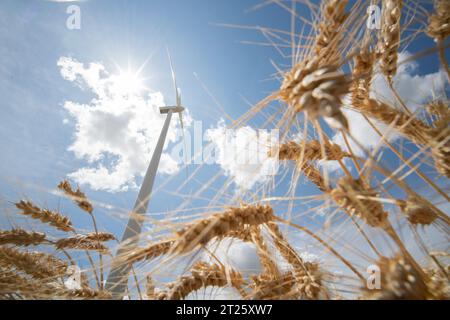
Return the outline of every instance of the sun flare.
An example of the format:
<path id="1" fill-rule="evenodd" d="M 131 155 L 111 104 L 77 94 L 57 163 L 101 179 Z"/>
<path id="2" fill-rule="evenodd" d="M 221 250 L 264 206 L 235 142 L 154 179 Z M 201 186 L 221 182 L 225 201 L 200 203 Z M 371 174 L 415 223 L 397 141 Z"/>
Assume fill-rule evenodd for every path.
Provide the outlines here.
<path id="1" fill-rule="evenodd" d="M 144 83 L 144 79 L 141 78 L 138 73 L 133 72 L 129 70 L 125 71 L 120 71 L 118 74 L 111 77 L 111 89 L 112 93 L 119 95 L 134 95 L 138 94 L 145 89 Z"/>

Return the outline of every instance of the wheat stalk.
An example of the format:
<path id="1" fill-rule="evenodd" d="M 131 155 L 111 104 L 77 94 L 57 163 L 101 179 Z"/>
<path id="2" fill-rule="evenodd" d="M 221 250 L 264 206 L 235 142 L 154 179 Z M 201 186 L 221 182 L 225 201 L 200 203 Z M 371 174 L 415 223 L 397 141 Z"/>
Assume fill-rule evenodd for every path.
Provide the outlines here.
<path id="1" fill-rule="evenodd" d="M 85 286 L 83 288 L 74 290 L 69 290 L 61 285 L 60 283 L 54 282 L 45 282 L 28 278 L 18 274 L 14 271 L 10 269 L 0 268 L 0 297 L 4 296 L 13 295 L 28 299 L 111 299 L 111 295 L 107 292 L 103 291 L 98 291 Z"/>
<path id="2" fill-rule="evenodd" d="M 397 200 L 397 204 L 408 220 L 412 225 L 430 225 L 438 218 L 438 214 L 434 210 L 434 209 L 429 206 L 425 203 L 420 202 L 419 199 L 411 198 L 405 201 L 401 200 Z"/>
<path id="3" fill-rule="evenodd" d="M 79 207 L 81 209 L 91 214 L 93 210 L 93 207 L 89 200 L 88 200 L 86 196 L 78 187 L 76 191 L 75 192 L 72 188 L 70 184 L 67 180 L 63 180 L 57 187 L 61 190 L 76 203 Z"/>
<path id="4" fill-rule="evenodd" d="M 442 127 L 430 130 L 428 133 L 429 139 L 428 144 L 430 145 L 433 157 L 437 171 L 447 178 L 450 178 L 450 127 L 447 122 L 446 127 Z"/>
<path id="5" fill-rule="evenodd" d="M 377 264 L 380 269 L 381 277 L 381 290 L 373 290 L 368 294 L 369 298 L 384 300 L 424 300 L 430 297 L 430 295 L 426 281 L 399 253 L 393 258 L 381 257 Z"/>
<path id="6" fill-rule="evenodd" d="M 381 69 L 383 73 L 388 79 L 390 83 L 397 72 L 398 51 L 400 44 L 400 28 L 401 12 L 403 4 L 403 0 L 383 0 L 383 7 L 382 24 L 381 35 L 378 49 L 380 50 L 381 65 Z"/>
<path id="7" fill-rule="evenodd" d="M 323 145 L 325 152 L 325 158 L 322 152 L 322 146 L 318 140 L 307 141 L 298 143 L 294 141 L 289 141 L 286 143 L 280 145 L 279 150 L 279 160 L 298 160 L 303 156 L 304 161 L 329 160 L 341 160 L 345 157 L 349 157 L 349 154 L 343 151 L 339 145 L 327 142 Z"/>
<path id="8" fill-rule="evenodd" d="M 126 253 L 126 257 L 124 257 L 127 263 L 134 263 L 143 260 L 150 260 L 155 258 L 169 253 L 174 246 L 175 242 L 174 240 L 165 240 L 160 242 L 149 245 L 143 248 L 139 248 L 132 251 L 128 253 Z"/>
<path id="9" fill-rule="evenodd" d="M 318 299 L 320 292 L 324 290 L 321 281 L 321 274 L 319 271 L 319 265 L 315 263 L 305 262 L 303 260 L 297 253 L 284 236 L 276 223 L 271 222 L 266 225 L 268 226 L 275 245 L 280 253 L 286 261 L 292 265 L 293 269 L 293 275 L 295 279 L 296 290 L 300 296 L 309 299 Z"/>
<path id="10" fill-rule="evenodd" d="M 435 13 L 429 16 L 429 23 L 427 31 L 427 34 L 438 41 L 444 39 L 450 35 L 450 3 L 446 0 L 435 0 Z"/>
<path id="11" fill-rule="evenodd" d="M 334 65 L 330 65 L 320 66 L 317 59 L 303 61 L 295 65 L 289 72 L 285 74 L 284 80 L 280 89 L 279 94 L 280 99 L 287 103 L 296 112 L 305 111 L 312 120 L 320 116 L 334 120 L 339 126 L 348 129 L 348 123 L 340 108 L 342 104 L 341 97 L 349 92 L 350 86 L 350 82 L 347 76 L 338 70 L 338 66 Z"/>
<path id="12" fill-rule="evenodd" d="M 172 239 L 170 240 L 163 240 L 159 242 L 151 244 L 145 247 L 136 249 L 130 252 L 127 252 L 125 257 L 126 263 L 133 263 L 144 260 L 150 260 L 158 257 L 164 255 L 172 253 L 175 250 L 177 242 Z M 225 238 L 232 238 L 246 242 L 253 242 L 251 228 L 247 225 L 241 229 L 235 230 L 231 230 L 227 233 L 217 238 L 219 241 Z"/>
<path id="13" fill-rule="evenodd" d="M 273 216 L 273 211 L 271 207 L 264 205 L 256 205 L 252 206 L 233 207 L 223 213 L 215 214 L 208 218 L 193 223 L 187 227 L 177 232 L 178 238 L 174 247 L 174 252 L 188 252 L 192 250 L 197 246 L 206 244 L 215 237 L 221 237 L 226 235 L 231 231 L 241 230 L 248 225 L 253 226 L 265 223 L 272 220 Z"/>
<path id="14" fill-rule="evenodd" d="M 115 239 L 114 235 L 104 232 L 100 232 L 98 233 L 92 233 L 85 235 L 77 235 L 73 237 L 66 238 L 57 240 L 55 244 L 56 248 L 61 249 L 69 249 L 88 250 L 92 250 L 107 253 L 109 252 L 108 248 L 100 242 L 106 242 Z"/>
<path id="15" fill-rule="evenodd" d="M 359 110 L 367 116 L 378 120 L 387 125 L 392 126 L 401 134 L 414 142 L 418 144 L 426 145 L 429 139 L 430 127 L 422 121 L 388 105 L 385 103 L 377 101 L 373 99 L 369 99 L 363 104 Z"/>
<path id="16" fill-rule="evenodd" d="M 269 275 L 276 278 L 279 274 L 279 270 L 275 261 L 267 246 L 266 242 L 259 228 L 255 226 L 252 230 L 251 234 L 253 242 L 256 248 L 257 253 L 261 263 L 262 269 L 261 273 Z"/>
<path id="17" fill-rule="evenodd" d="M 60 277 L 65 274 L 68 264 L 52 255 L 36 252 L 22 252 L 12 248 L 1 246 L 0 249 L 0 264 L 4 265 L 11 266 L 36 278 L 43 280 Z"/>
<path id="18" fill-rule="evenodd" d="M 23 246 L 38 245 L 43 243 L 47 241 L 46 239 L 46 235 L 42 233 L 35 232 L 31 232 L 18 228 L 19 229 L 14 229 L 6 231 L 0 231 L 0 245 L 13 244 L 19 246 Z"/>
<path id="19" fill-rule="evenodd" d="M 345 8 L 349 0 L 328 0 L 324 2 L 322 11 L 323 15 L 322 19 L 318 27 L 319 32 L 316 39 L 315 52 L 320 58 L 321 62 L 334 61 L 339 60 L 339 51 L 337 48 L 343 36 L 341 28 L 348 16 L 345 12 Z"/>
<path id="20" fill-rule="evenodd" d="M 62 215 L 60 213 L 51 211 L 47 209 L 41 209 L 33 204 L 32 202 L 23 200 L 15 204 L 18 209 L 19 209 L 21 214 L 30 216 L 34 219 L 40 220 L 41 222 L 46 223 L 58 229 L 59 230 L 67 232 L 74 231 L 72 224 L 69 218 Z"/>
<path id="21" fill-rule="evenodd" d="M 168 291 L 157 294 L 157 298 L 161 300 L 178 300 L 185 299 L 189 294 L 198 290 L 209 286 L 220 287 L 230 286 L 240 290 L 244 281 L 241 274 L 235 270 L 231 270 L 217 264 L 210 265 L 204 262 L 198 262 L 191 270 L 192 276 L 183 276 L 175 282 L 168 285 Z"/>
<path id="22" fill-rule="evenodd" d="M 376 200 L 378 196 L 377 192 L 365 184 L 367 183 L 360 179 L 354 179 L 347 177 L 343 177 L 338 182 L 336 188 L 331 191 L 331 195 L 336 202 L 350 214 L 357 216 L 372 227 L 384 228 L 388 224 L 387 214 L 383 209 L 382 204 Z"/>
<path id="23" fill-rule="evenodd" d="M 358 54 L 355 58 L 355 62 L 352 74 L 353 78 L 351 88 L 352 106 L 357 109 L 361 109 L 365 102 L 365 101 L 369 99 L 375 59 L 375 53 L 369 51 L 365 51 Z"/>
<path id="24" fill-rule="evenodd" d="M 293 287 L 294 287 L 296 281 L 292 273 L 293 272 L 286 272 L 277 277 L 275 277 L 268 275 L 260 275 L 252 277 L 253 282 L 251 286 L 252 290 L 250 294 L 246 296 L 246 299 L 257 300 L 265 300 L 286 299 L 295 296 Z"/>

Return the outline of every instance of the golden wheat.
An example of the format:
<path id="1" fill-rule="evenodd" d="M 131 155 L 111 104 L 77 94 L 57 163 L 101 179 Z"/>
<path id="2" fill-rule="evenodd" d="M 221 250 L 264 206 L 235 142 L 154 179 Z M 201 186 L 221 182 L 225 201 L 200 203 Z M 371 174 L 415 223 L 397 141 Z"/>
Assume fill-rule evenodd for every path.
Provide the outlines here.
<path id="1" fill-rule="evenodd" d="M 92 250 L 101 252 L 108 253 L 109 251 L 107 247 L 100 242 L 108 241 L 116 239 L 112 234 L 106 233 L 92 233 L 87 235 L 77 235 L 73 237 L 66 238 L 57 240 L 55 246 L 59 249 L 69 249 L 88 250 Z"/>
<path id="2" fill-rule="evenodd" d="M 34 232 L 30 232 L 19 228 L 8 231 L 0 231 L 0 245 L 13 244 L 19 246 L 23 246 L 38 245 L 44 243 L 46 240 L 46 235 L 42 233 Z"/>
<path id="3" fill-rule="evenodd" d="M 3 246 L 0 246 L 0 264 L 13 267 L 33 277 L 45 280 L 60 277 L 65 274 L 67 267 L 67 263 L 51 255 L 38 252 L 24 252 L 11 248 Z"/>
<path id="4" fill-rule="evenodd" d="M 429 36 L 437 40 L 442 40 L 450 35 L 450 3 L 446 0 L 435 0 L 435 14 L 430 15 L 428 28 L 427 32 Z"/>
<path id="5" fill-rule="evenodd" d="M 232 207 L 223 213 L 215 214 L 210 217 L 194 223 L 176 233 L 178 238 L 174 247 L 174 252 L 187 252 L 192 250 L 199 245 L 204 245 L 214 238 L 227 235 L 231 231 L 241 230 L 247 226 L 245 225 L 255 226 L 273 220 L 273 211 L 271 207 L 264 205 L 257 205 L 253 206 Z"/>
<path id="6" fill-rule="evenodd" d="M 336 188 L 331 191 L 331 195 L 336 202 L 337 203 L 348 212 L 357 216 L 372 227 L 378 227 L 383 228 L 387 223 L 387 214 L 384 210 L 381 202 L 377 201 L 378 196 L 377 192 L 368 186 L 366 184 L 363 180 L 344 177 L 338 181 Z"/>
<path id="7" fill-rule="evenodd" d="M 338 70 L 338 65 L 329 65 L 321 66 L 316 59 L 312 59 L 303 61 L 294 66 L 285 76 L 279 94 L 280 98 L 292 108 L 294 112 L 305 111 L 312 120 L 320 116 L 332 119 L 341 127 L 348 129 L 348 123 L 340 108 L 342 104 L 341 97 L 348 93 L 350 88 L 350 82 L 347 76 Z"/>
<path id="8" fill-rule="evenodd" d="M 86 196 L 78 187 L 76 191 L 75 192 L 72 188 L 70 184 L 67 180 L 63 180 L 58 186 L 59 189 L 63 191 L 66 195 L 76 202 L 80 209 L 89 213 L 92 213 L 93 209 L 92 205 L 89 201 Z"/>
<path id="9" fill-rule="evenodd" d="M 21 210 L 20 213 L 24 215 L 30 215 L 33 219 L 37 219 L 44 223 L 47 223 L 52 226 L 59 230 L 67 232 L 74 231 L 72 224 L 69 218 L 62 215 L 60 213 L 51 211 L 47 209 L 41 209 L 33 204 L 32 202 L 23 200 L 15 204 L 17 208 Z"/>
<path id="10" fill-rule="evenodd" d="M 403 4 L 403 0 L 383 0 L 383 8 L 381 36 L 378 49 L 379 49 L 381 57 L 381 69 L 383 73 L 388 79 L 391 82 L 397 71 L 398 52 L 400 44 L 400 34 L 401 12 Z"/>
<path id="11" fill-rule="evenodd" d="M 348 0 L 328 0 L 324 2 L 323 15 L 321 22 L 318 26 L 318 32 L 315 49 L 316 53 L 323 62 L 331 61 L 335 61 L 339 59 L 339 52 L 336 48 L 340 43 L 343 34 L 341 27 L 349 15 L 345 12 L 345 8 L 348 3 Z"/>
<path id="12" fill-rule="evenodd" d="M 223 287 L 229 285 L 239 290 L 244 281 L 241 274 L 234 270 L 227 269 L 217 264 L 210 265 L 204 262 L 200 262 L 195 264 L 191 271 L 192 275 L 190 276 L 183 276 L 175 282 L 168 285 L 168 291 L 157 294 L 157 298 L 161 300 L 178 300 L 185 299 L 189 294 L 198 290 L 209 286 L 218 287 Z"/>

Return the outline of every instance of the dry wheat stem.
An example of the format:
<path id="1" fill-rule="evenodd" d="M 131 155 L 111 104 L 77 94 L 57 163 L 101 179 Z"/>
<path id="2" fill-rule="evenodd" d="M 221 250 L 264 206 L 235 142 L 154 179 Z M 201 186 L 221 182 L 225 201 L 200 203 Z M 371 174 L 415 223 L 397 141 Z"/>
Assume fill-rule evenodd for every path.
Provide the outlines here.
<path id="1" fill-rule="evenodd" d="M 318 236 L 313 232 L 306 228 L 290 221 L 280 218 L 277 215 L 274 219 L 282 223 L 286 224 L 290 226 L 298 229 L 306 233 L 310 236 L 312 237 L 319 242 L 328 250 L 340 260 L 364 283 L 365 283 L 365 279 L 359 271 L 346 259 L 341 255 L 332 247 L 325 241 Z"/>
<path id="2" fill-rule="evenodd" d="M 351 88 L 352 106 L 357 109 L 360 109 L 365 102 L 365 101 L 369 99 L 370 92 L 373 73 L 373 69 L 375 60 L 375 53 L 367 51 L 363 51 L 355 57 L 355 62 L 352 74 L 353 78 Z"/>
<path id="3" fill-rule="evenodd" d="M 273 236 L 274 243 L 280 253 L 286 261 L 292 265 L 296 286 L 296 291 L 298 291 L 301 297 L 305 297 L 309 299 L 317 299 L 323 288 L 321 284 L 321 278 L 318 266 L 319 265 L 307 262 L 305 263 L 285 238 L 275 222 L 271 222 L 267 224 L 271 233 L 272 238 Z"/>
<path id="4" fill-rule="evenodd" d="M 63 180 L 57 187 L 61 190 L 76 203 L 79 207 L 81 209 L 91 214 L 93 210 L 92 204 L 89 201 L 86 196 L 78 187 L 76 191 L 75 192 L 72 188 L 70 184 L 67 180 Z"/>
<path id="5" fill-rule="evenodd" d="M 370 298 L 386 300 L 425 300 L 431 297 L 430 291 L 427 284 L 430 280 L 424 279 L 421 274 L 416 271 L 409 263 L 399 254 L 393 258 L 382 257 L 377 263 L 383 276 L 381 278 L 381 290 L 373 290 L 368 294 Z"/>
<path id="6" fill-rule="evenodd" d="M 220 287 L 230 286 L 239 290 L 244 282 L 241 274 L 235 270 L 227 269 L 225 267 L 215 264 L 210 265 L 204 262 L 197 262 L 191 270 L 192 276 L 183 276 L 176 282 L 169 284 L 168 291 L 157 294 L 157 298 L 161 300 L 178 300 L 185 299 L 189 294 L 198 290 L 209 286 Z"/>
<path id="7" fill-rule="evenodd" d="M 38 245 L 46 242 L 46 235 L 42 233 L 35 232 L 31 232 L 21 229 L 13 229 L 6 231 L 0 231 L 0 245 L 11 244 L 19 246 L 23 246 Z"/>
<path id="8" fill-rule="evenodd" d="M 177 238 L 176 243 L 174 246 L 174 252 L 189 252 L 199 245 L 205 245 L 214 238 L 224 236 L 233 230 L 239 230 L 245 228 L 246 225 L 255 226 L 271 221 L 274 217 L 272 208 L 266 205 L 258 205 L 248 206 L 247 205 L 240 207 L 233 207 L 222 213 L 214 214 L 210 217 L 191 224 L 187 227 L 177 232 Z"/>
<path id="9" fill-rule="evenodd" d="M 332 143 L 324 143 L 325 153 L 325 158 L 321 152 L 321 143 L 317 140 L 312 140 L 299 143 L 293 141 L 289 141 L 283 144 L 279 148 L 279 153 L 278 155 L 280 160 L 298 160 L 303 153 L 304 161 L 329 160 L 341 160 L 345 157 L 349 157 L 349 154 L 343 151 L 339 145 Z"/>
<path id="10" fill-rule="evenodd" d="M 0 246 L 0 265 L 10 266 L 26 273 L 35 278 L 43 280 L 61 277 L 65 274 L 67 267 L 67 263 L 51 255 L 37 252 L 24 252 L 4 246 Z"/>
<path id="11" fill-rule="evenodd" d="M 430 225 L 438 218 L 438 214 L 431 208 L 425 203 L 420 203 L 419 199 L 411 198 L 405 201 L 403 200 L 398 200 L 397 204 L 408 220 L 412 225 Z"/>
<path id="12" fill-rule="evenodd" d="M 108 241 L 116 239 L 112 234 L 103 232 L 101 233 L 92 233 L 85 235 L 77 235 L 73 237 L 66 238 L 57 240 L 55 245 L 59 249 L 70 249 L 89 250 L 93 250 L 98 251 L 104 253 L 108 253 L 109 251 L 107 247 L 100 242 Z"/>
<path id="13" fill-rule="evenodd" d="M 283 257 L 287 262 L 291 264 L 294 270 L 301 270 L 306 271 L 305 264 L 302 259 L 297 253 L 294 249 L 285 238 L 283 234 L 276 223 L 270 221 L 267 225 L 269 229 L 271 237 L 272 237 L 275 245 L 278 250 Z"/>
<path id="14" fill-rule="evenodd" d="M 159 242 L 151 244 L 147 246 L 142 248 L 138 248 L 130 252 L 124 253 L 127 255 L 123 258 L 126 263 L 135 263 L 144 260 L 150 260 L 156 258 L 160 256 L 169 254 L 173 253 L 175 247 L 176 241 L 172 239 L 170 240 L 163 240 Z M 235 230 L 231 230 L 226 234 L 217 238 L 218 242 L 226 238 L 233 238 L 245 242 L 253 242 L 251 231 L 251 227 L 245 226 L 241 229 Z"/>
<path id="15" fill-rule="evenodd" d="M 391 82 L 397 71 L 398 50 L 400 45 L 400 28 L 401 12 L 403 4 L 403 0 L 383 0 L 383 5 L 382 24 L 381 35 L 378 49 L 379 49 L 381 56 L 381 69 L 383 73 L 388 79 Z"/>
<path id="16" fill-rule="evenodd" d="M 62 285 L 55 282 L 45 282 L 27 278 L 21 275 L 17 274 L 17 272 L 6 269 L 0 268 L 0 274 L 2 275 L 0 278 L 0 299 L 4 296 L 13 295 L 17 296 L 21 299 L 110 299 L 111 295 L 107 292 L 101 291 L 96 291 L 86 286 L 80 289 L 74 290 L 69 290 L 62 286 Z"/>
<path id="17" fill-rule="evenodd" d="M 315 52 L 320 58 L 321 62 L 336 61 L 340 59 L 339 51 L 339 47 L 343 34 L 342 26 L 349 15 L 344 10 L 349 0 L 326 0 L 322 9 L 323 13 L 323 16 L 321 21 L 318 26 L 318 30 L 319 32 L 316 39 Z"/>
<path id="18" fill-rule="evenodd" d="M 418 176 L 431 186 L 433 189 L 448 201 L 450 201 L 450 197 L 440 188 L 428 177 L 424 174 L 417 168 L 415 168 L 410 164 L 411 160 L 404 157 L 386 138 L 367 116 L 363 115 L 364 119 L 368 122 L 371 127 L 378 135 L 382 140 L 385 145 L 393 152 L 394 152 L 399 159 L 403 161 L 403 163 L 408 165 L 410 168 L 414 168 L 414 169 Z M 362 172 L 360 169 L 359 171 L 360 175 Z"/>
<path id="19" fill-rule="evenodd" d="M 47 209 L 41 209 L 33 204 L 32 202 L 23 200 L 18 203 L 14 205 L 19 209 L 21 214 L 30 216 L 34 219 L 37 219 L 44 223 L 46 223 L 54 227 L 59 230 L 67 232 L 74 231 L 72 224 L 69 218 L 62 215 L 60 213 L 51 211 Z"/>
<path id="20" fill-rule="evenodd" d="M 252 277 L 253 283 L 251 286 L 253 291 L 244 298 L 254 300 L 265 300 L 286 299 L 287 297 L 292 295 L 294 285 L 296 280 L 291 272 L 288 272 L 276 277 L 272 277 L 267 275 L 260 275 Z"/>
<path id="21" fill-rule="evenodd" d="M 429 36 L 437 40 L 442 40 L 446 38 L 450 35 L 450 3 L 446 0 L 435 0 L 435 13 L 429 16 L 429 23 L 427 32 Z"/>
<path id="22" fill-rule="evenodd" d="M 341 110 L 342 101 L 341 98 L 349 92 L 351 82 L 349 78 L 339 70 L 337 65 L 331 65 L 320 66 L 317 59 L 312 59 L 303 61 L 295 65 L 290 71 L 285 74 L 285 78 L 279 91 L 279 98 L 288 104 L 294 112 L 307 112 L 309 119 L 315 119 L 320 116 L 332 120 L 335 127 L 348 129 L 348 122 Z"/>
<path id="23" fill-rule="evenodd" d="M 357 216 L 372 227 L 383 228 L 387 223 L 387 214 L 384 210 L 382 204 L 378 201 L 370 199 L 378 197 L 378 193 L 367 185 L 362 179 L 351 179 L 344 177 L 338 181 L 336 188 L 331 191 L 331 195 L 335 201 L 337 203 L 349 213 Z"/>
<path id="24" fill-rule="evenodd" d="M 270 276 L 277 277 L 280 273 L 276 263 L 273 256 L 268 248 L 265 240 L 259 228 L 254 226 L 251 233 L 253 242 L 255 244 L 257 253 L 261 263 L 262 269 L 261 273 L 266 274 Z"/>

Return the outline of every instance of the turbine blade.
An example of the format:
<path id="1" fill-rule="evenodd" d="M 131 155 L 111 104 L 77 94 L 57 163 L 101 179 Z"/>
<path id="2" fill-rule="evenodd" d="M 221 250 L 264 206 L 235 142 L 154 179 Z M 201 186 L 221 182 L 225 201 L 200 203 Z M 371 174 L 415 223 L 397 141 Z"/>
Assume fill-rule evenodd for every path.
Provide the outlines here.
<path id="1" fill-rule="evenodd" d="M 170 65 L 171 73 L 173 84 L 175 90 L 177 106 L 180 106 L 178 105 L 179 97 L 179 92 L 176 79 L 175 73 L 171 57 L 170 53 L 168 48 L 167 47 L 167 52 L 169 60 Z"/>

